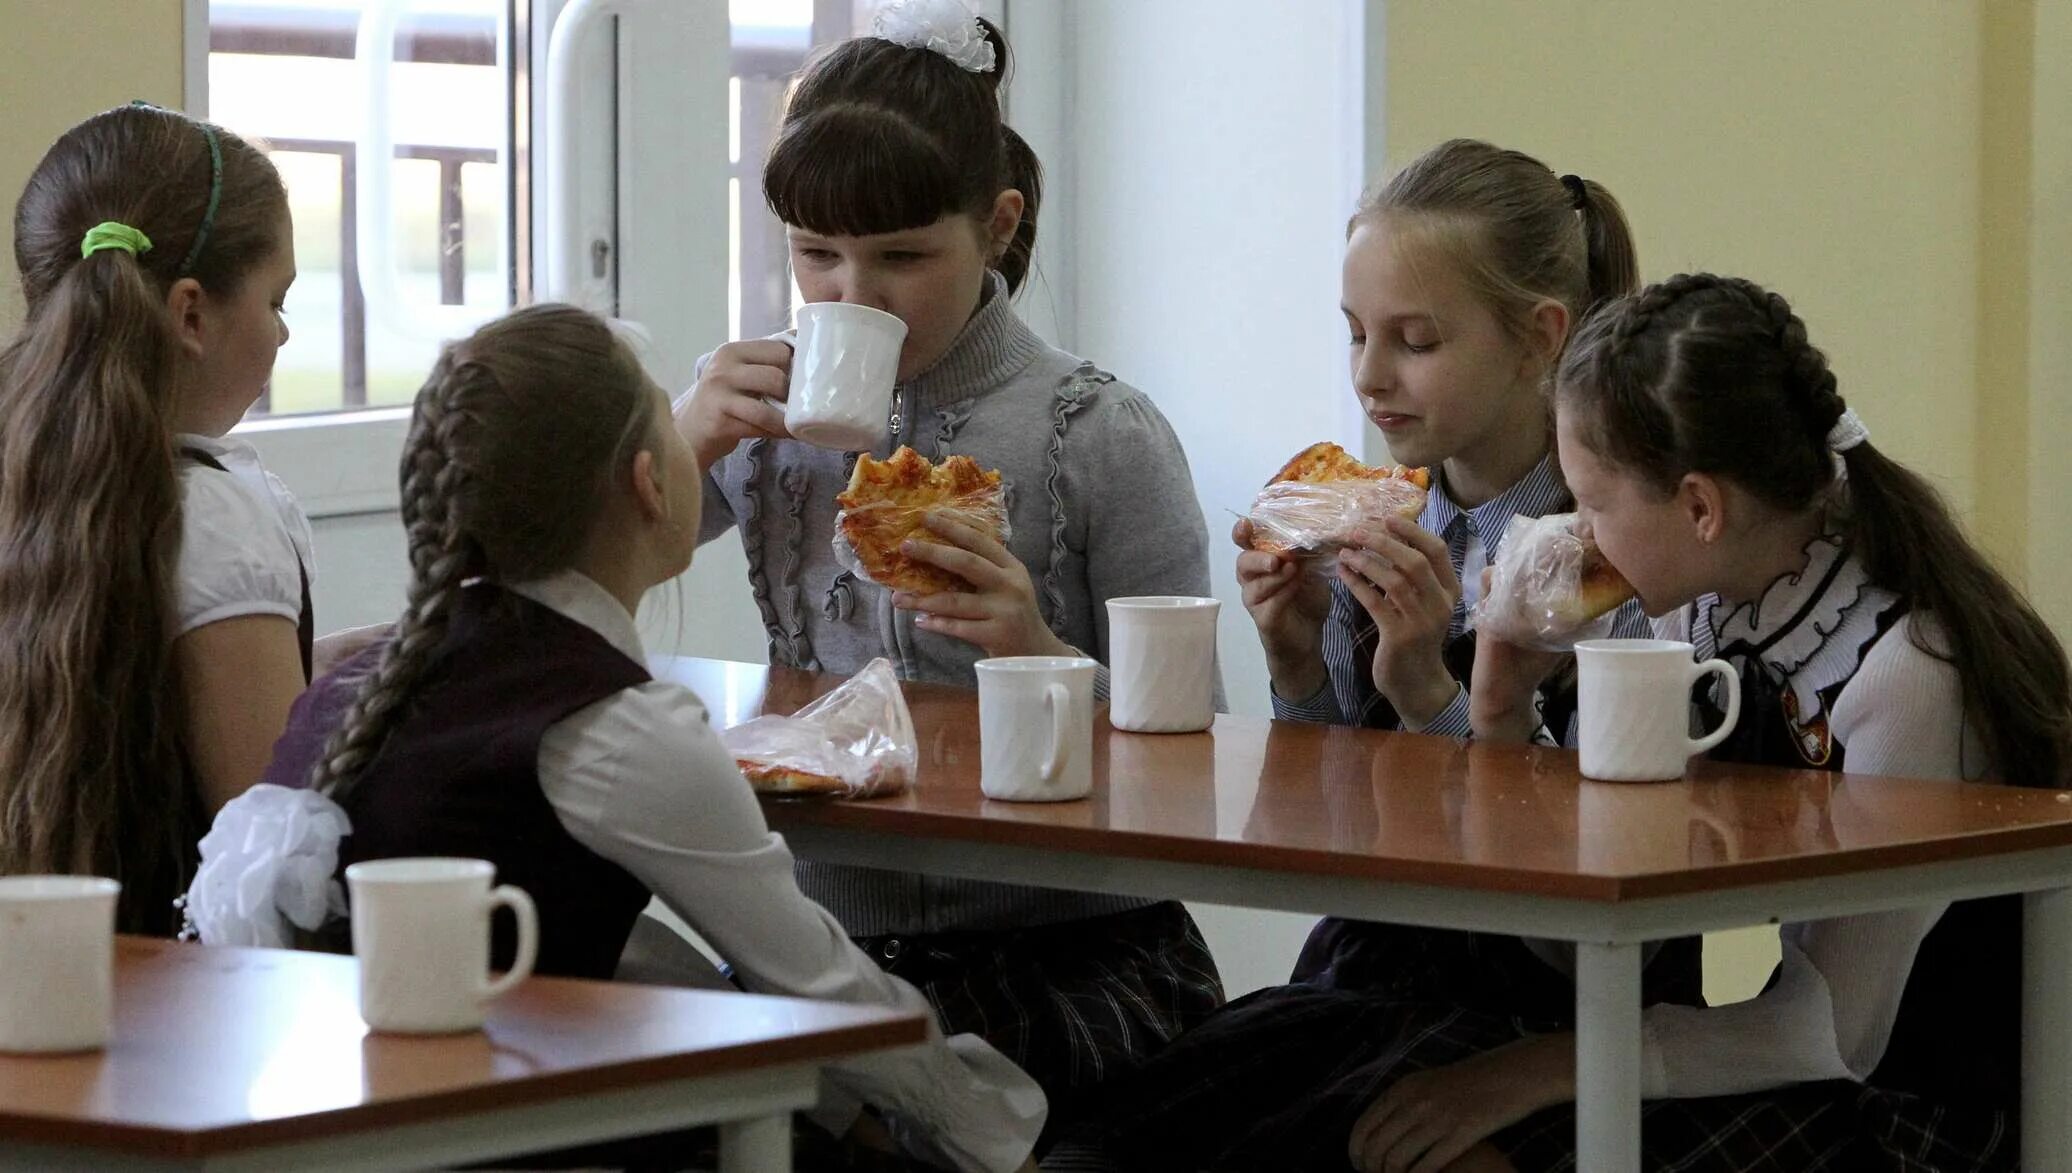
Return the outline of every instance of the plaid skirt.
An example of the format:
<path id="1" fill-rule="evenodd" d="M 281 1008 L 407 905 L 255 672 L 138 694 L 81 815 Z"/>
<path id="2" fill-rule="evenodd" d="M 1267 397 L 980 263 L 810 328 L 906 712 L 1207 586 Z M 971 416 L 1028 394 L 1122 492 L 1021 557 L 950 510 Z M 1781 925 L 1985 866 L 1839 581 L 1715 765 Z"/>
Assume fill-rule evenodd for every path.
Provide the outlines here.
<path id="1" fill-rule="evenodd" d="M 860 938 L 855 942 L 889 972 L 912 983 L 930 1000 L 946 1033 L 970 1033 L 985 1039 L 1032 1076 L 1048 1095 L 1051 1109 L 1046 1138 L 1075 1115 L 1084 1092 L 1151 1058 L 1182 1032 L 1204 1022 L 1224 1002 L 1220 978 L 1202 933 L 1180 903 L 1166 902 L 1118 914 L 1019 930 Z"/>
<path id="2" fill-rule="evenodd" d="M 1043 1163 L 1053 1173 L 1127 1170 L 1131 1173 L 1347 1173 L 1346 1145 L 1354 1121 L 1378 1095 L 1407 1073 L 1453 1063 L 1525 1037 L 1572 1027 L 1572 1010 L 1553 1014 L 1552 979 L 1567 979 L 1486 935 L 1395 929 L 1401 963 L 1392 974 L 1375 967 L 1364 990 L 1300 984 L 1265 990 L 1238 1001 L 1105 1092 L 1103 1113 L 1066 1134 Z M 1941 1173 L 2011 1169 L 2017 1149 L 2006 1113 L 1959 1111 L 1879 1089 L 1836 1083 L 1801 1086 L 1758 1095 L 1650 1102 L 1643 1107 L 1643 1169 L 1678 1173 L 1829 1170 Z M 1565 1105 L 1536 1114 L 1489 1138 L 1524 1173 L 1575 1169 L 1573 1106 Z M 1529 1013 L 1505 1013 L 1502 991 L 1508 984 Z M 1450 969 L 1462 998 L 1441 997 Z"/>

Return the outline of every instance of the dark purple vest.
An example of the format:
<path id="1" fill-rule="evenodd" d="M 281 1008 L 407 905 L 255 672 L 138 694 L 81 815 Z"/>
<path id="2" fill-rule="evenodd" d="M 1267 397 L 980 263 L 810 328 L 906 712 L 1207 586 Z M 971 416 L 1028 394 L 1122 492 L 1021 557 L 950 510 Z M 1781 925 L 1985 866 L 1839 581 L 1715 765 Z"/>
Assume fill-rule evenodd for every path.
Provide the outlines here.
<path id="1" fill-rule="evenodd" d="M 649 899 L 645 886 L 568 835 L 542 791 L 536 767 L 542 736 L 549 727 L 594 702 L 651 679 L 646 670 L 582 624 L 490 584 L 466 587 L 428 674 L 384 745 L 344 799 L 353 830 L 341 847 L 340 869 L 359 860 L 431 855 L 482 858 L 496 865 L 497 881 L 525 889 L 539 908 L 540 934 L 537 973 L 610 979 L 636 918 Z M 264 780 L 286 786 L 305 786 L 313 764 L 381 652 L 376 647 L 327 674 L 297 701 Z M 507 968 L 516 945 L 507 917 L 497 916 L 492 963 Z"/>

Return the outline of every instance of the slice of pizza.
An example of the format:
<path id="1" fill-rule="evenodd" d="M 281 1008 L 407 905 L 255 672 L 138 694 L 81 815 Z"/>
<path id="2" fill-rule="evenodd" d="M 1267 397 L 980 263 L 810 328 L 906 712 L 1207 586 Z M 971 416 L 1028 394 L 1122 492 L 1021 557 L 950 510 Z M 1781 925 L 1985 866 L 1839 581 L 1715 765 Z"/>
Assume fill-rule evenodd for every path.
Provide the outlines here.
<path id="1" fill-rule="evenodd" d="M 1297 454 L 1263 488 L 1251 511 L 1252 548 L 1283 555 L 1326 556 L 1350 542 L 1353 531 L 1393 515 L 1414 521 L 1422 513 L 1431 480 L 1427 469 L 1366 465 L 1332 442 L 1319 442 Z"/>
<path id="2" fill-rule="evenodd" d="M 1510 522 L 1491 565 L 1487 589 L 1475 606 L 1474 629 L 1515 645 L 1557 652 L 1570 650 L 1577 640 L 1609 635 L 1611 624 L 1603 618 L 1636 595 L 1632 587 L 1603 554 L 1574 514 L 1551 514 L 1536 518 L 1516 517 Z"/>
<path id="3" fill-rule="evenodd" d="M 902 545 L 909 539 L 939 543 L 943 540 L 927 528 L 926 518 L 933 510 L 949 511 L 997 540 L 1006 540 L 1006 515 L 1001 476 L 997 470 L 984 470 L 969 456 L 952 455 L 936 466 L 907 446 L 881 462 L 866 453 L 858 458 L 848 488 L 837 495 L 839 543 L 845 544 L 860 575 L 882 586 L 921 595 L 970 588 L 961 577 L 903 554 Z"/>
<path id="4" fill-rule="evenodd" d="M 1578 628 L 1614 610 L 1636 596 L 1636 591 L 1620 572 L 1606 559 L 1594 541 L 1582 536 L 1583 549 L 1574 589 L 1553 600 L 1551 609 L 1560 620 Z"/>
<path id="5" fill-rule="evenodd" d="M 815 773 L 786 766 L 747 759 L 737 759 L 737 765 L 753 789 L 759 793 L 801 796 L 810 795 L 842 795 L 850 789 L 842 779 L 830 775 Z"/>

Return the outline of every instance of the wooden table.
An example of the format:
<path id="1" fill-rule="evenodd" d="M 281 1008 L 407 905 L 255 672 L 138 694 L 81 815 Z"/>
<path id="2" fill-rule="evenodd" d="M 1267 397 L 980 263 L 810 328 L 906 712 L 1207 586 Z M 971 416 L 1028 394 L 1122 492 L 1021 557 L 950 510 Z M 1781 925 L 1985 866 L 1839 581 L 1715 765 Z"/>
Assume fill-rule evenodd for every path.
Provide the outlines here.
<path id="1" fill-rule="evenodd" d="M 814 1104 L 821 1065 L 855 1055 L 923 1042 L 927 1031 L 921 1017 L 888 1010 L 786 999 L 545 978 L 530 979 L 493 1005 L 484 1032 L 414 1038 L 369 1033 L 357 1012 L 357 962 L 348 956 L 117 939 L 114 1037 L 104 1052 L 66 1057 L 0 1057 L 0 1168 L 30 1169 L 393 1170 L 447 1165 L 720 1123 L 723 1169 L 762 1172 L 790 1169 L 790 1113 Z"/>
<path id="2" fill-rule="evenodd" d="M 922 748 L 918 785 L 906 795 L 868 802 L 768 804 L 769 818 L 802 857 L 955 876 L 1562 939 L 1577 944 L 1579 1168 L 1610 1172 L 1638 1168 L 1641 947 L 1651 941 L 1722 929 L 2025 892 L 2023 1168 L 2072 1171 L 2072 793 L 1695 763 L 1686 782 L 1638 785 L 1581 780 L 1573 752 L 1224 716 L 1206 734 L 1144 735 L 1115 732 L 1097 717 L 1092 797 L 1055 806 L 990 802 L 981 795 L 975 693 L 936 685 L 906 689 Z M 699 692 L 722 728 L 762 712 L 788 713 L 840 681 L 833 677 L 715 661 L 672 659 L 662 672 Z"/>

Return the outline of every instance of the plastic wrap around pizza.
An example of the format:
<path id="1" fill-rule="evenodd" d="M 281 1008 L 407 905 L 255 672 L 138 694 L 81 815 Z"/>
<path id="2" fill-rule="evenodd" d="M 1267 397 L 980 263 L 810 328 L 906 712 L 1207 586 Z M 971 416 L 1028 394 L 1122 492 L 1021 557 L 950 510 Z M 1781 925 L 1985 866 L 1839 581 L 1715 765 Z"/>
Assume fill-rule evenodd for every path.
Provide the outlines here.
<path id="1" fill-rule="evenodd" d="M 963 578 L 903 553 L 907 540 L 940 543 L 944 540 L 926 526 L 930 514 L 944 514 L 1004 543 L 1009 537 L 1003 485 L 998 470 L 984 470 L 969 456 L 953 455 L 935 465 L 908 447 L 903 447 L 882 462 L 865 453 L 857 461 L 848 486 L 836 499 L 838 506 L 836 550 L 843 564 L 867 580 L 888 588 L 920 595 L 970 588 Z"/>
<path id="2" fill-rule="evenodd" d="M 1431 480 L 1427 469 L 1365 465 L 1336 444 L 1322 441 L 1298 453 L 1264 486 L 1248 516 L 1252 523 L 1252 548 L 1287 556 L 1323 557 L 1350 543 L 1353 531 L 1392 515 L 1414 521 L 1422 513 Z"/>
<path id="3" fill-rule="evenodd" d="M 1513 644 L 1549 651 L 1569 651 L 1577 641 L 1611 635 L 1613 621 L 1610 614 L 1636 595 L 1633 588 L 1603 554 L 1575 514 L 1552 514 L 1537 518 L 1513 517 L 1489 570 L 1488 585 L 1476 605 L 1472 623 L 1477 631 Z"/>

